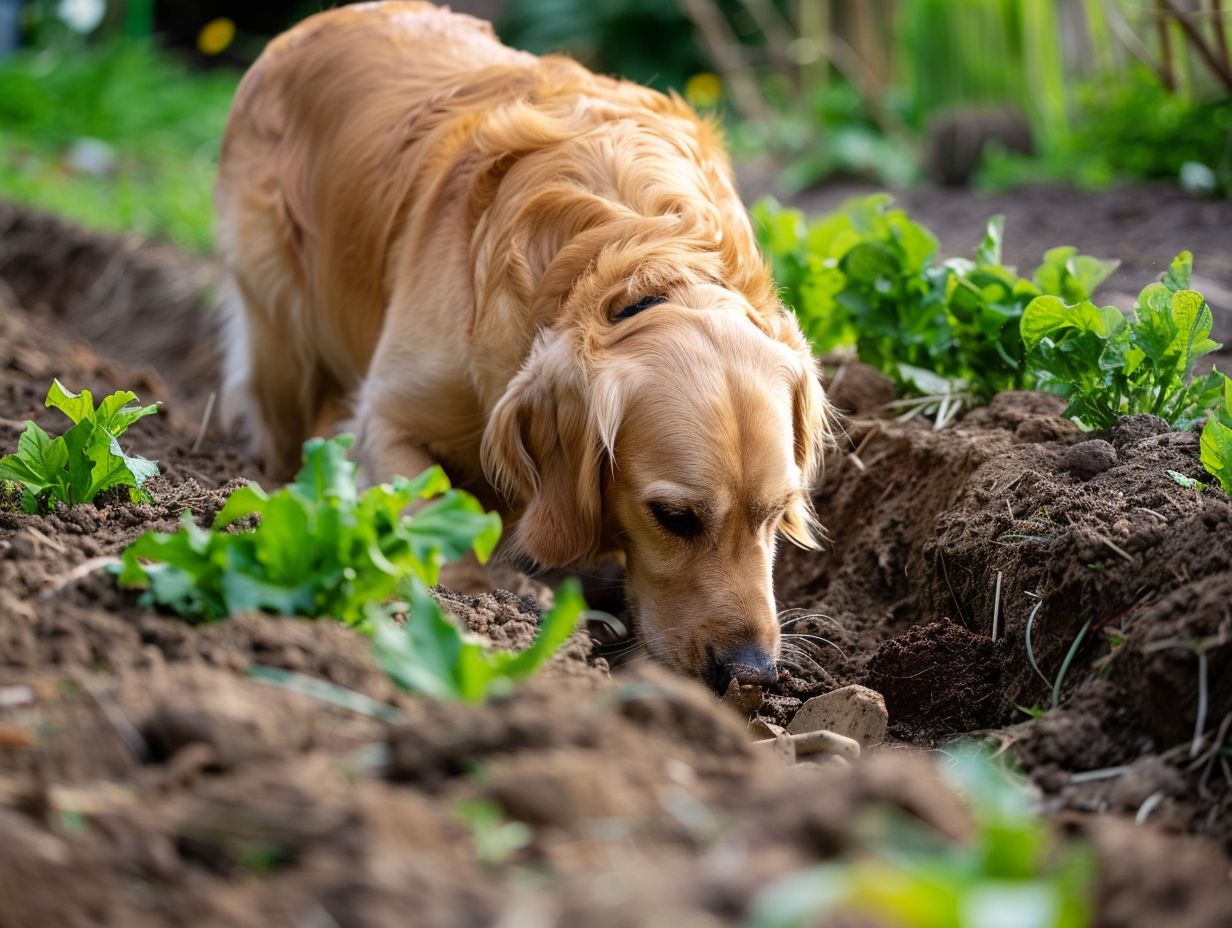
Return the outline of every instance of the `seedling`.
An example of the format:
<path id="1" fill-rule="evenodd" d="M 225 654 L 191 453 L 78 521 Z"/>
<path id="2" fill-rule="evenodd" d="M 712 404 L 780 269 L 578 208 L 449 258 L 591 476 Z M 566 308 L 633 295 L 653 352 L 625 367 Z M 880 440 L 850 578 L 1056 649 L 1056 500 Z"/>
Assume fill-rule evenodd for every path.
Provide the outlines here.
<path id="1" fill-rule="evenodd" d="M 1028 363 L 1039 372 L 1040 387 L 1070 400 L 1065 414 L 1087 429 L 1111 428 L 1122 414 L 1145 413 L 1159 416 L 1177 428 L 1191 428 L 1219 398 L 1223 377 L 1215 371 L 1195 380 L 1194 369 L 1198 358 L 1221 347 L 1209 338 L 1213 321 L 1212 311 L 1201 294 L 1189 288 L 1193 255 L 1182 251 L 1159 282 L 1147 285 L 1141 292 L 1130 318 L 1111 306 L 1098 307 L 1087 299 L 1073 301 L 1060 296 L 1042 296 L 1033 300 L 1022 316 L 1022 336 L 1028 352 Z"/>
<path id="2" fill-rule="evenodd" d="M 93 502 L 101 493 L 119 487 L 126 487 L 132 502 L 147 502 L 151 499 L 144 487 L 147 480 L 158 473 L 157 462 L 124 454 L 117 440 L 135 421 L 157 412 L 157 405 L 135 406 L 136 395 L 129 391 L 118 391 L 106 397 L 95 407 L 91 392 L 85 389 L 79 394 L 70 392 L 54 379 L 45 400 L 45 406 L 61 410 L 74 424 L 65 434 L 53 438 L 33 421 L 28 421 L 18 441 L 17 451 L 0 459 L 0 481 L 11 481 L 22 487 L 21 506 L 27 513 L 36 513 L 55 503 L 70 505 Z"/>
<path id="3" fill-rule="evenodd" d="M 533 839 L 533 832 L 524 822 L 507 820 L 499 804 L 489 800 L 460 800 L 453 805 L 454 814 L 470 826 L 476 856 L 481 863 L 490 866 L 497 866 L 505 863 Z"/>
<path id="4" fill-rule="evenodd" d="M 145 533 L 124 550 L 119 578 L 121 586 L 144 589 L 143 601 L 164 606 L 193 621 L 216 621 L 239 612 L 254 610 L 307 617 L 331 616 L 351 625 L 368 625 L 371 608 L 401 594 L 409 577 L 429 585 L 436 584 L 442 564 L 472 551 L 481 562 L 493 551 L 501 530 L 499 515 L 485 512 L 471 495 L 452 489 L 442 469 L 434 467 L 413 479 L 399 477 L 360 493 L 355 482 L 356 465 L 345 457 L 352 438 L 343 436 L 329 440 L 315 439 L 306 443 L 304 466 L 292 484 L 269 495 L 252 483 L 230 495 L 209 530 L 198 527 L 186 512 L 179 533 Z M 224 531 L 257 515 L 260 524 L 250 530 Z M 408 518 L 407 508 L 420 501 L 425 505 Z"/>

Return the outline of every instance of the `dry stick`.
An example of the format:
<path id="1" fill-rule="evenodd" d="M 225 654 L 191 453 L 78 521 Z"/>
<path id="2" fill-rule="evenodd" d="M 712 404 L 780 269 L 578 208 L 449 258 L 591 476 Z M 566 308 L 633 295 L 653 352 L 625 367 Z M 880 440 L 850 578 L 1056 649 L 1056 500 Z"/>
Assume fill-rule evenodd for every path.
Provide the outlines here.
<path id="1" fill-rule="evenodd" d="M 83 562 L 64 574 L 54 579 L 39 595 L 43 598 L 53 594 L 74 582 L 90 574 L 99 569 L 115 564 L 120 564 L 122 559 L 112 556 L 98 556 L 87 560 Z"/>
<path id="2" fill-rule="evenodd" d="M 1223 0 L 1211 0 L 1212 27 L 1221 58 L 1225 65 L 1232 68 L 1232 60 L 1230 56 L 1224 21 L 1225 15 L 1223 8 Z"/>
<path id="3" fill-rule="evenodd" d="M 1165 88 L 1170 92 L 1175 92 L 1176 86 L 1171 42 L 1166 15 L 1166 8 L 1164 0 L 1156 0 L 1156 7 L 1159 14 L 1156 19 L 1156 24 L 1163 63 L 1163 80 Z"/>
<path id="4" fill-rule="evenodd" d="M 1124 19 L 1114 0 L 1102 0 L 1102 6 L 1109 25 L 1117 38 L 1128 51 L 1159 78 L 1166 86 L 1169 78 L 1158 63 L 1153 60 L 1150 52 Z"/>
<path id="5" fill-rule="evenodd" d="M 1157 0 L 1158 7 L 1170 11 L 1190 40 L 1190 42 L 1211 71 L 1224 85 L 1226 89 L 1232 91 L 1232 70 L 1225 62 L 1220 60 L 1208 43 L 1191 15 L 1175 6 L 1173 0 Z M 1161 29 L 1166 28 L 1166 24 L 1161 21 Z"/>
<path id="6" fill-rule="evenodd" d="M 206 434 L 215 405 L 217 395 L 216 391 L 211 391 L 207 400 L 206 406 L 201 420 L 198 432 L 192 445 L 190 450 L 194 452 L 198 451 Z"/>
<path id="7" fill-rule="evenodd" d="M 681 6 L 694 25 L 703 43 L 709 51 L 717 68 L 723 73 L 731 87 L 733 100 L 743 117 L 764 123 L 768 122 L 771 116 L 769 107 L 759 91 L 754 75 L 744 60 L 739 42 L 733 34 L 730 25 L 715 3 L 705 0 L 679 0 Z"/>
<path id="8" fill-rule="evenodd" d="M 740 4 L 754 21 L 765 39 L 771 56 L 775 61 L 777 67 L 784 71 L 789 71 L 791 63 L 786 51 L 794 37 L 790 24 L 771 0 L 740 0 Z"/>

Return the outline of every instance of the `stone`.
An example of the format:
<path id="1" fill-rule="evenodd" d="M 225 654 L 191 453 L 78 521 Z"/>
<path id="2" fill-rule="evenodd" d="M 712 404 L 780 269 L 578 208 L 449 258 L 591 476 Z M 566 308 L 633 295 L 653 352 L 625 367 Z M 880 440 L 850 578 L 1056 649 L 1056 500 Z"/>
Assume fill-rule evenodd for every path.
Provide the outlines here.
<path id="1" fill-rule="evenodd" d="M 859 685 L 851 685 L 810 699 L 802 705 L 787 727 L 789 734 L 800 734 L 817 731 L 830 731 L 854 740 L 865 750 L 884 741 L 888 724 L 888 714 L 883 696 L 875 690 Z"/>

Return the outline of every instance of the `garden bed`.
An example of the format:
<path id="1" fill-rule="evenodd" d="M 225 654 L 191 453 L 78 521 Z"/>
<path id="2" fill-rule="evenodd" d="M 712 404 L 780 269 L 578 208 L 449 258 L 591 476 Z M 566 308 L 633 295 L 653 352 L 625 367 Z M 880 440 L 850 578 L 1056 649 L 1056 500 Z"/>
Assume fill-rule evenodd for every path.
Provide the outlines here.
<path id="1" fill-rule="evenodd" d="M 25 418 L 55 424 L 41 397 L 53 376 L 71 387 L 128 388 L 164 407 L 129 430 L 131 450 L 161 462 L 150 506 L 115 501 L 41 517 L 0 510 L 0 894 L 0 925 L 388 925 L 405 924 L 712 925 L 739 921 L 760 889 L 788 871 L 855 852 L 866 812 L 886 802 L 957 838 L 969 828 L 961 805 L 925 756 L 960 735 L 989 737 L 1020 760 L 1063 827 L 1094 842 L 1100 861 L 1098 925 L 1219 926 L 1232 910 L 1227 878 L 1232 796 L 1219 746 L 1232 708 L 1232 508 L 1222 493 L 1183 488 L 1167 471 L 1201 478 L 1196 437 L 1138 418 L 1089 444 L 1048 396 L 1008 393 L 944 429 L 875 416 L 886 385 L 855 364 L 833 374 L 832 396 L 852 414 L 816 498 L 830 540 L 822 554 L 785 550 L 778 574 L 780 605 L 794 609 L 793 638 L 786 677 L 758 713 L 786 723 L 804 698 L 856 681 L 883 692 L 890 712 L 891 743 L 854 767 L 785 765 L 704 689 L 647 666 L 610 669 L 577 634 L 543 675 L 512 696 L 477 708 L 403 696 L 375 664 L 368 639 L 334 624 L 252 615 L 198 628 L 139 607 L 99 567 L 145 529 L 171 530 L 184 507 L 207 520 L 238 481 L 261 478 L 257 467 L 202 422 L 214 370 L 208 307 L 212 268 L 156 246 L 88 235 L 54 221 L 0 208 L 0 449 L 11 450 Z M 450 603 L 472 628 L 503 646 L 524 646 L 534 634 L 534 604 L 503 594 Z M 252 676 L 259 665 L 327 681 L 382 704 L 345 708 Z M 933 221 L 952 252 L 967 244 Z M 1074 230 L 1072 244 L 1098 251 Z"/>

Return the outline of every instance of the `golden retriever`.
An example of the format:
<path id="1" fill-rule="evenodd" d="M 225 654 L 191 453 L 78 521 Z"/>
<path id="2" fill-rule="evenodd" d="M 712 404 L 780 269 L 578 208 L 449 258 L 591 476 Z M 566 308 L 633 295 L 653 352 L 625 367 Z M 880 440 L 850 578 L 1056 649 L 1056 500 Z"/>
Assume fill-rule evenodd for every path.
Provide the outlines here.
<path id="1" fill-rule="evenodd" d="M 421 2 L 383 2 L 347 6 L 313 16 L 271 42 L 240 84 L 227 125 L 216 194 L 219 239 L 235 289 L 228 349 L 230 404 L 251 421 L 258 452 L 273 476 L 294 472 L 303 440 L 351 415 L 364 479 L 416 474 L 435 462 L 515 525 L 509 547 L 542 567 L 577 568 L 612 555 L 623 562 L 635 626 L 649 654 L 720 689 L 730 681 L 773 681 L 780 637 L 771 581 L 777 536 L 815 547 L 810 491 L 830 429 L 830 412 L 810 351 L 793 316 L 780 305 L 736 191 L 718 133 L 678 98 L 594 74 L 566 57 L 536 57 L 501 45 L 487 23 Z M 487 585 L 473 565 L 443 582 L 470 588 Z"/>

